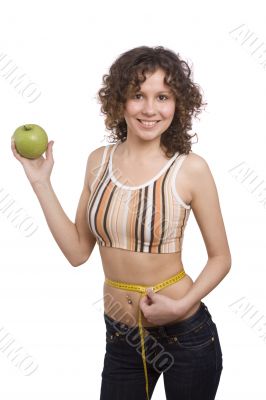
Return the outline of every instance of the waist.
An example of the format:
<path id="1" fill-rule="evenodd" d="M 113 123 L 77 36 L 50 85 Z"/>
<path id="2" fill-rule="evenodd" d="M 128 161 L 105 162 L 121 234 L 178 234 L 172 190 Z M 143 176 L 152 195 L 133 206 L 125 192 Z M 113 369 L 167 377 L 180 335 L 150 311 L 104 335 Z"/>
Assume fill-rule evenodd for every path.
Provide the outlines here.
<path id="1" fill-rule="evenodd" d="M 130 291 L 132 291 L 144 294 L 146 293 L 147 288 L 152 288 L 154 292 L 157 292 L 162 289 L 177 282 L 181 279 L 186 275 L 186 273 L 183 268 L 177 274 L 173 275 L 165 280 L 157 283 L 154 285 L 141 285 L 133 283 L 127 282 L 115 281 L 110 279 L 106 277 L 105 280 L 105 284 L 120 289 Z"/>
<path id="2" fill-rule="evenodd" d="M 183 268 L 182 253 L 177 253 L 153 254 L 127 251 L 115 248 L 103 247 L 99 247 L 104 273 L 105 276 L 113 280 L 136 283 L 137 284 L 153 284 L 165 279 L 167 277 L 173 275 L 178 272 Z"/>
<path id="3" fill-rule="evenodd" d="M 149 333 L 158 338 L 165 333 L 168 335 L 180 334 L 181 335 L 194 329 L 200 326 L 203 322 L 212 317 L 211 313 L 209 312 L 208 308 L 204 302 L 200 301 L 191 315 L 182 320 L 180 320 L 161 326 L 148 326 L 144 327 L 146 332 L 145 334 Z M 104 313 L 104 318 L 108 331 L 112 334 L 118 334 L 114 332 L 119 332 L 120 335 L 127 334 L 129 332 L 134 333 L 138 331 L 138 326 L 133 326 L 112 318 L 108 314 Z"/>

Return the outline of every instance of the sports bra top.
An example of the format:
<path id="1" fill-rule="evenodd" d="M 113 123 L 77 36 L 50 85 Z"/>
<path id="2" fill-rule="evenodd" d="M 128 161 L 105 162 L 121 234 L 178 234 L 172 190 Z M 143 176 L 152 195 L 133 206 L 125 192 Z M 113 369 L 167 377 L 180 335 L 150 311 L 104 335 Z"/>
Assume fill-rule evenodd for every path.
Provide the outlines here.
<path id="1" fill-rule="evenodd" d="M 90 188 L 90 195 L 87 207 L 87 218 L 90 230 L 94 235 L 99 246 L 104 246 L 123 249 L 135 252 L 154 253 L 173 253 L 181 251 L 185 228 L 190 213 L 191 207 L 182 200 L 178 194 L 175 185 L 177 173 L 187 155 L 176 153 L 152 179 L 140 186 L 128 186 L 120 182 L 114 175 L 112 161 L 113 154 L 121 140 L 116 143 L 105 146 L 100 166 Z"/>

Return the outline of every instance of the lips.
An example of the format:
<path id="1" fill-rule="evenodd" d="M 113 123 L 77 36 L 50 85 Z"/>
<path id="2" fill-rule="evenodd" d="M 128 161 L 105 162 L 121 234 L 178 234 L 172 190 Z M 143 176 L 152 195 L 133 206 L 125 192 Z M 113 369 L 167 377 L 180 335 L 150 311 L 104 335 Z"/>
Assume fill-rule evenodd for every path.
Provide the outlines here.
<path id="1" fill-rule="evenodd" d="M 154 127 L 158 122 L 161 122 L 157 120 L 145 120 L 137 119 L 141 125 L 145 127 L 150 128 Z"/>

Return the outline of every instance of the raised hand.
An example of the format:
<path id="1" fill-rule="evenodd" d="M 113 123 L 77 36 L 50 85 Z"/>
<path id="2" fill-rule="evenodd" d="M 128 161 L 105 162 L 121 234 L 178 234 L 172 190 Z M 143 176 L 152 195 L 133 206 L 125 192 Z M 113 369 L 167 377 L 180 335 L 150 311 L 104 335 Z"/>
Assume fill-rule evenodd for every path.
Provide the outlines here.
<path id="1" fill-rule="evenodd" d="M 54 141 L 48 142 L 47 149 L 45 153 L 45 159 L 43 155 L 35 159 L 30 159 L 23 157 L 18 153 L 16 148 L 14 139 L 11 138 L 11 149 L 15 158 L 21 163 L 24 169 L 26 175 L 31 184 L 32 185 L 38 183 L 49 182 L 54 163 L 53 152 L 52 148 Z"/>

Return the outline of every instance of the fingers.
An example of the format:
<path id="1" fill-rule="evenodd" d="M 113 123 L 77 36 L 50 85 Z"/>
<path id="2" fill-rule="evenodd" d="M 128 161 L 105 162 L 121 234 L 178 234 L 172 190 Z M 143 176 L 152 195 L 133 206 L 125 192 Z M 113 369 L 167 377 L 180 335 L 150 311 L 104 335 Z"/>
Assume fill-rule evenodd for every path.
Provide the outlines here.
<path id="1" fill-rule="evenodd" d="M 150 298 L 154 297 L 154 292 L 152 287 L 150 288 L 148 288 L 146 292 L 147 296 L 151 297 Z"/>
<path id="2" fill-rule="evenodd" d="M 22 160 L 22 158 L 18 152 L 17 151 L 15 146 L 15 142 L 14 139 L 11 139 L 11 149 L 15 158 L 20 161 Z"/>
<path id="3" fill-rule="evenodd" d="M 54 141 L 50 141 L 48 144 L 46 151 L 46 159 L 50 160 L 50 161 L 54 162 L 53 155 L 53 147 Z"/>

